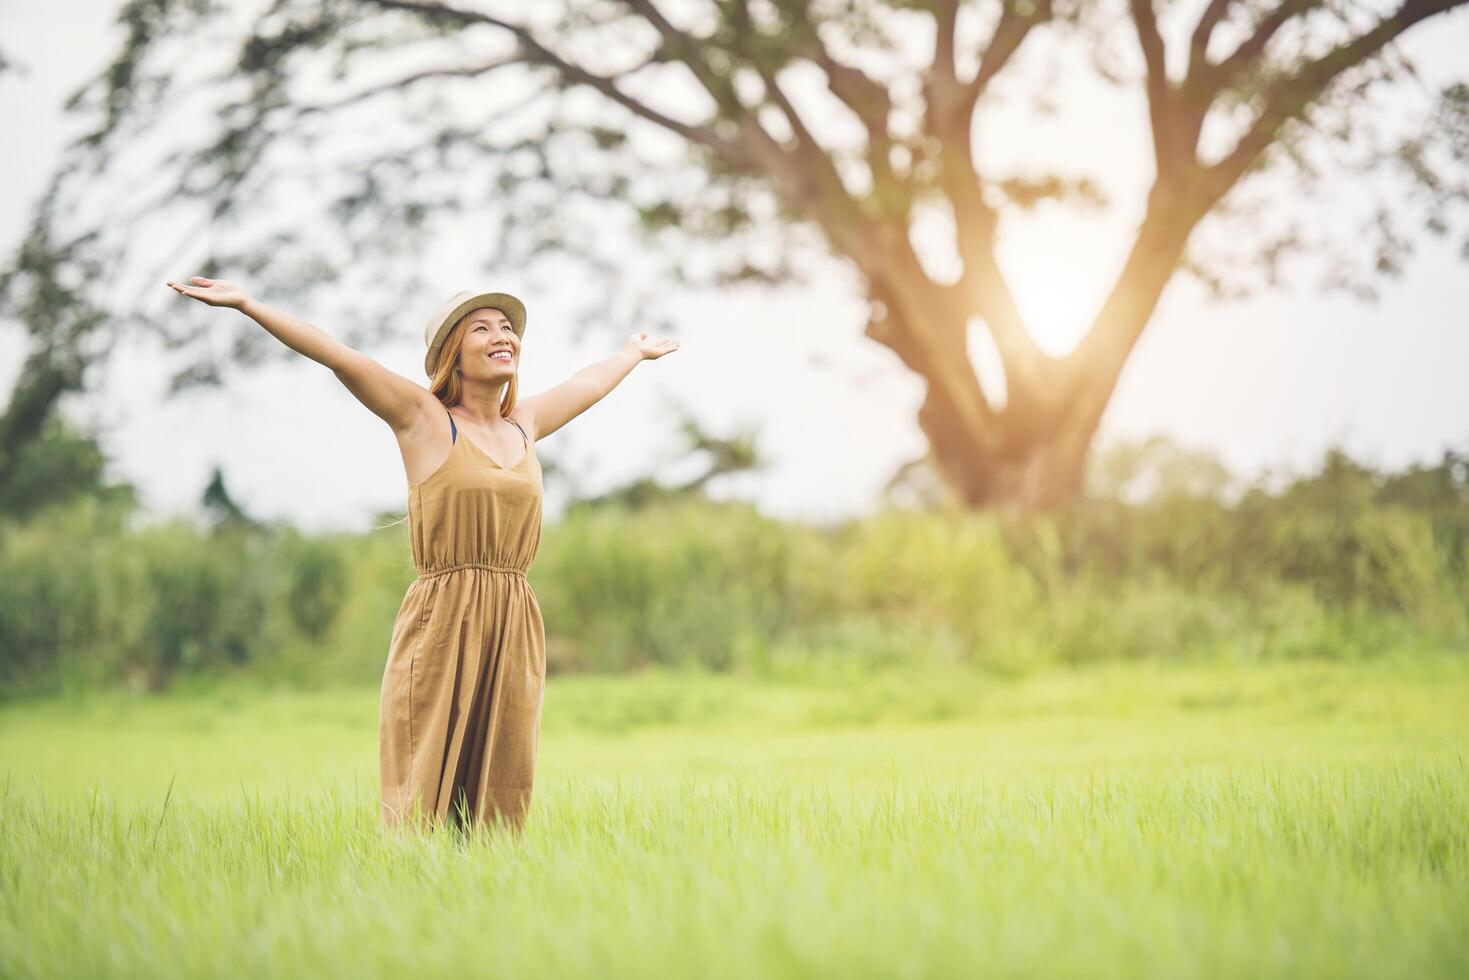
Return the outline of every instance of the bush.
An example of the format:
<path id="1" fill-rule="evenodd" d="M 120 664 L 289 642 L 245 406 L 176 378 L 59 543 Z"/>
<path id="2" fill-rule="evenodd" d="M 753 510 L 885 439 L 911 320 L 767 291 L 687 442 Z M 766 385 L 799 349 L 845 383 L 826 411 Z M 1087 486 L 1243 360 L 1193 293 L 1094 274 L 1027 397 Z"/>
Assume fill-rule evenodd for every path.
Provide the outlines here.
<path id="1" fill-rule="evenodd" d="M 746 505 L 687 499 L 634 509 L 618 504 L 578 507 L 546 531 L 530 576 L 546 620 L 549 669 L 616 671 L 654 664 L 725 670 L 781 670 L 840 660 L 855 670 L 927 662 L 960 663 L 1006 671 L 1111 658 L 1225 658 L 1245 662 L 1286 657 L 1359 657 L 1465 642 L 1469 626 L 1463 571 L 1469 530 L 1469 496 L 1448 471 L 1390 484 L 1338 459 L 1313 478 L 1276 495 L 1253 491 L 1236 505 L 1176 494 L 1142 505 L 1102 499 L 1043 516 L 888 510 L 826 528 L 778 521 Z M 85 502 L 49 509 L 29 524 L 0 526 L 0 683 L 6 693 L 124 683 L 160 689 L 185 676 L 242 670 L 282 680 L 370 682 L 381 677 L 394 619 L 414 574 L 406 526 L 359 535 L 304 536 L 292 529 L 233 527 L 210 533 L 180 521 L 129 531 L 110 510 Z"/>

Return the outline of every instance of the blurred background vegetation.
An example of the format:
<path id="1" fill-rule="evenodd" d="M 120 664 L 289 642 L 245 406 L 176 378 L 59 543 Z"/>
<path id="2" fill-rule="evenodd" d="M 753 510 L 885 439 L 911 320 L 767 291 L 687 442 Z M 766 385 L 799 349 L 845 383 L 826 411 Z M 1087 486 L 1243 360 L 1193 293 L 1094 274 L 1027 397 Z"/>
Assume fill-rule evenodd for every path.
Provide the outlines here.
<path id="1" fill-rule="evenodd" d="M 846 668 L 947 663 L 1013 673 L 1053 664 L 1128 658 L 1202 658 L 1244 662 L 1297 657 L 1362 658 L 1463 645 L 1469 637 L 1469 457 L 1450 451 L 1436 464 L 1382 473 L 1333 449 L 1310 475 L 1240 487 L 1211 457 L 1156 439 L 1096 453 L 1085 499 L 1060 512 L 970 511 L 898 474 L 883 507 L 868 517 L 821 525 L 774 519 L 745 504 L 709 499 L 701 476 L 680 487 L 650 489 L 646 480 L 572 505 L 548 531 L 530 577 L 547 619 L 549 672 L 621 672 L 653 664 L 725 671 L 794 673 L 837 662 Z M 374 683 L 380 676 L 394 615 L 414 574 L 404 524 L 363 533 L 306 534 L 291 526 L 254 520 L 233 502 L 218 472 L 201 494 L 199 517 L 148 521 L 130 487 L 104 483 L 85 453 L 65 453 L 75 469 L 63 495 L 39 476 L 53 466 L 46 444 L 87 442 L 59 425 L 28 457 L 38 478 L 12 480 L 0 532 L 0 689 L 9 697 L 120 686 L 159 691 L 184 680 L 253 679 L 301 684 Z M 731 467 L 759 465 L 747 451 L 715 455 Z"/>

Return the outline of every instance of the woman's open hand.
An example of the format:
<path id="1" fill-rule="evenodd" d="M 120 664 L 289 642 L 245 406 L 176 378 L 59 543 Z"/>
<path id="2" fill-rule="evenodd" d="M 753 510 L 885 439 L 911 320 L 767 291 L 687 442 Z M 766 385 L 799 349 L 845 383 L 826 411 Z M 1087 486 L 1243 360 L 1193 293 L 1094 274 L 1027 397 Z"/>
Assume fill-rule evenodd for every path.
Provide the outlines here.
<path id="1" fill-rule="evenodd" d="M 217 279 L 210 279 L 200 276 L 193 276 L 188 286 L 166 280 L 166 285 L 180 293 L 210 305 L 242 309 L 248 298 L 247 294 L 237 285 L 228 281 Z"/>
<path id="2" fill-rule="evenodd" d="M 638 354 L 641 359 L 655 359 L 679 348 L 679 341 L 668 339 L 651 342 L 647 340 L 647 332 L 633 333 L 628 340 L 627 349 Z"/>

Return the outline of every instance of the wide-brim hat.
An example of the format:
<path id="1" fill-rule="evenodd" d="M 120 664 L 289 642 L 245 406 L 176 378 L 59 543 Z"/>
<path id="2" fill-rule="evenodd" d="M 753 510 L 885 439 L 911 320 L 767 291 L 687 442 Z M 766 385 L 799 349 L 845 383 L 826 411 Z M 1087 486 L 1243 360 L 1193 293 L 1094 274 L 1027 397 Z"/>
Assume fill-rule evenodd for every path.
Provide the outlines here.
<path id="1" fill-rule="evenodd" d="M 426 374 L 432 377 L 437 359 L 444 342 L 453 326 L 464 316 L 474 310 L 485 308 L 499 309 L 510 321 L 517 336 L 523 338 L 526 325 L 526 311 L 524 303 L 515 296 L 502 292 L 486 292 L 460 291 L 448 299 L 433 315 L 427 323 L 424 336 L 427 349 L 424 363 Z"/>

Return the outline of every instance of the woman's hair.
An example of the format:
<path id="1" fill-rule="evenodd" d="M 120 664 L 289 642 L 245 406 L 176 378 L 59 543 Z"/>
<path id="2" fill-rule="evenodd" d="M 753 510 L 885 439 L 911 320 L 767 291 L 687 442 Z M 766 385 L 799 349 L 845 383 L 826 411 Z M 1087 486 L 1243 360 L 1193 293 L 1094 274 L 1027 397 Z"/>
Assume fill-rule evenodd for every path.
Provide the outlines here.
<path id="1" fill-rule="evenodd" d="M 462 397 L 461 373 L 457 363 L 468 321 L 477 310 L 465 314 L 448 334 L 440 350 L 433 374 L 430 379 L 429 389 L 446 408 L 459 404 Z M 518 387 L 518 369 L 506 386 L 506 392 L 500 403 L 501 417 L 508 418 L 516 403 Z M 406 523 L 408 519 L 406 514 L 398 520 L 374 526 L 379 530 Z"/>

